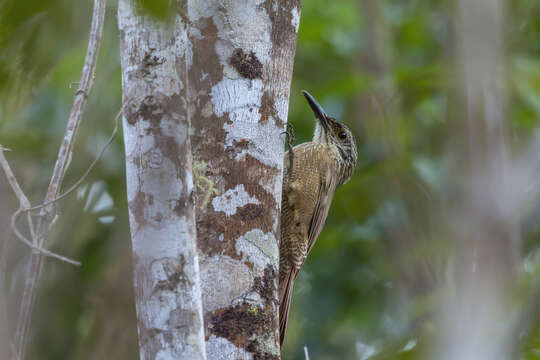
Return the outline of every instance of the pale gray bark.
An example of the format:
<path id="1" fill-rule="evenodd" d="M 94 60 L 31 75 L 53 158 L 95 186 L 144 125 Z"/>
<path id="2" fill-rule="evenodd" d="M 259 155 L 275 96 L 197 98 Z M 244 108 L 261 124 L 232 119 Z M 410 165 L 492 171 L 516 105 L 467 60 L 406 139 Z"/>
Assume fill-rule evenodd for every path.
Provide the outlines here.
<path id="1" fill-rule="evenodd" d="M 199 307 L 179 300 L 184 290 L 195 302 L 197 260 L 192 247 L 185 253 L 189 240 L 195 239 L 192 207 L 189 202 L 191 175 L 197 192 L 197 239 L 201 260 L 202 295 L 207 355 L 212 359 L 279 359 L 277 282 L 278 266 L 278 243 L 284 140 L 283 133 L 287 119 L 290 85 L 300 14 L 300 1 L 216 1 L 187 0 L 187 11 L 177 11 L 174 24 L 167 28 L 135 14 L 128 0 L 121 0 L 119 9 L 124 93 L 125 102 L 134 101 L 125 114 L 124 128 L 127 159 L 128 196 L 134 256 L 136 295 L 141 353 L 146 358 L 164 354 L 179 358 L 192 358 L 181 350 L 187 336 L 171 328 L 189 317 L 194 323 L 190 329 L 185 321 L 181 328 L 193 332 L 199 350 L 202 336 L 202 317 L 194 315 Z M 192 174 L 179 165 L 189 163 L 185 156 L 190 150 L 187 113 L 191 121 L 194 160 Z M 186 270 L 188 265 L 194 271 L 189 290 L 172 269 Z M 185 26 L 188 22 L 189 35 L 186 39 Z"/>
<path id="2" fill-rule="evenodd" d="M 185 9 L 181 0 L 171 11 L 172 22 L 168 24 L 159 23 L 141 14 L 140 9 L 135 9 L 131 0 L 120 0 L 118 18 L 121 39 L 122 80 L 124 103 L 129 103 L 124 111 L 124 136 L 125 142 L 127 187 L 133 255 L 136 301 L 141 359 L 206 359 L 204 344 L 199 268 L 196 244 L 193 191 L 193 179 L 189 133 L 190 128 L 187 101 L 187 70 L 191 63 L 191 50 L 186 31 Z"/>
<path id="3" fill-rule="evenodd" d="M 190 36 L 193 46 L 193 64 L 189 70 L 192 113 L 194 158 L 198 164 L 197 229 L 200 254 L 203 302 L 208 357 L 212 359 L 279 359 L 277 282 L 279 221 L 284 148 L 284 130 L 287 119 L 290 86 L 300 14 L 300 1 L 268 0 L 221 1 L 215 0 L 201 1 L 189 0 Z"/>

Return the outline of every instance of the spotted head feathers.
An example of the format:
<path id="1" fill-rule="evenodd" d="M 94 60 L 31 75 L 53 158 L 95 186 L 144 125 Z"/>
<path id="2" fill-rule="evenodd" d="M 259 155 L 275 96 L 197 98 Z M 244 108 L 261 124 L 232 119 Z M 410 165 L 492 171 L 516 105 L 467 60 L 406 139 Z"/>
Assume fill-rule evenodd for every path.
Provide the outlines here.
<path id="1" fill-rule="evenodd" d="M 348 127 L 339 121 L 332 117 L 328 116 L 322 107 L 307 91 L 303 90 L 303 93 L 312 109 L 317 120 L 313 139 L 312 141 L 317 142 L 326 143 L 339 154 L 338 158 L 340 173 L 339 185 L 346 183 L 352 175 L 357 161 L 357 150 L 354 136 Z"/>

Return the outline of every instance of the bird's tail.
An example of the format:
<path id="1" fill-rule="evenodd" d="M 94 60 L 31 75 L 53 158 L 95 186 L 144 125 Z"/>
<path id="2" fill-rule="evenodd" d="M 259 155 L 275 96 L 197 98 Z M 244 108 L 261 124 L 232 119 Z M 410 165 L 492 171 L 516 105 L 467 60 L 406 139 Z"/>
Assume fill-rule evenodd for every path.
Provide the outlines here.
<path id="1" fill-rule="evenodd" d="M 279 308 L 279 319 L 280 341 L 280 349 L 282 346 L 284 341 L 287 323 L 289 314 L 291 299 L 293 288 L 294 282 L 299 271 L 293 268 L 284 277 L 283 281 L 280 281 L 279 292 L 280 307 Z"/>

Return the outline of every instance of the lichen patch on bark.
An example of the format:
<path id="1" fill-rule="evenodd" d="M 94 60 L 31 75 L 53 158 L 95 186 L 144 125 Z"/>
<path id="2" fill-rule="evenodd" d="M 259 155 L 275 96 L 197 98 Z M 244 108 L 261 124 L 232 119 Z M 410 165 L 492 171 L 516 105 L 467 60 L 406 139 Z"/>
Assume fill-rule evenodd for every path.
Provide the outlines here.
<path id="1" fill-rule="evenodd" d="M 291 11 L 291 25 L 294 27 L 296 32 L 298 32 L 299 27 L 300 23 L 300 13 L 297 7 L 293 7 Z"/>
<path id="2" fill-rule="evenodd" d="M 241 297 L 247 289 L 251 288 L 253 282 L 253 278 L 248 268 L 242 262 L 223 256 L 215 256 L 201 261 L 200 269 L 202 281 L 203 307 L 206 312 L 222 308 L 232 303 L 234 299 Z"/>
<path id="3" fill-rule="evenodd" d="M 235 159 L 240 160 L 244 159 L 246 155 L 250 155 L 269 167 L 278 168 L 282 161 L 280 149 L 283 140 L 281 138 L 282 128 L 274 123 L 269 121 L 259 124 L 257 132 L 254 131 L 255 125 L 249 122 L 237 121 L 231 124 L 225 123 L 223 127 L 227 134 L 225 144 L 225 150 L 234 149 L 234 145 L 240 143 L 245 144 L 242 150 L 236 154 Z M 249 107 L 242 110 L 236 110 L 233 116 L 235 116 L 242 111 L 249 111 Z M 258 116 L 251 121 L 258 121 Z"/>
<path id="4" fill-rule="evenodd" d="M 258 229 L 254 229 L 241 236 L 236 241 L 236 249 L 238 254 L 242 255 L 242 260 L 251 262 L 254 266 L 254 271 L 262 273 L 270 262 L 272 264 L 277 262 L 279 257 L 277 247 L 277 240 L 271 232 L 265 233 Z"/>
<path id="5" fill-rule="evenodd" d="M 235 214 L 238 208 L 248 207 L 246 205 L 259 205 L 260 201 L 255 197 L 250 196 L 246 191 L 243 184 L 238 184 L 235 188 L 227 190 L 223 195 L 217 196 L 212 200 L 212 205 L 215 212 L 221 211 L 230 216 Z"/>
<path id="6" fill-rule="evenodd" d="M 198 223 L 198 236 L 204 240 L 204 247 L 206 256 L 212 256 L 216 254 L 226 255 L 232 258 L 241 259 L 242 257 L 237 252 L 234 244 L 236 240 L 245 233 L 246 224 L 253 224 L 254 227 L 265 233 L 275 232 L 273 219 L 278 213 L 273 194 L 269 193 L 258 183 L 261 179 L 259 171 L 253 170 L 248 177 L 244 178 L 243 187 L 250 198 L 256 198 L 261 204 L 249 203 L 245 204 L 241 203 L 231 204 L 231 208 L 236 206 L 236 213 L 229 215 L 222 211 L 214 211 L 213 206 L 208 206 L 205 210 L 207 216 L 200 219 Z M 237 176 L 229 176 L 229 183 L 232 189 L 242 183 L 242 179 Z M 229 160 L 225 162 L 215 169 L 219 171 L 223 167 L 224 171 L 233 162 Z M 248 157 L 246 161 L 256 167 L 257 161 Z M 207 225 L 212 223 L 212 227 Z"/>
<path id="7" fill-rule="evenodd" d="M 217 337 L 215 335 L 211 335 L 207 338 L 206 347 L 208 359 L 218 360 L 245 359 L 251 359 L 254 357 L 244 349 L 238 347 L 233 344 L 225 338 Z"/>
<path id="8" fill-rule="evenodd" d="M 261 275 L 254 278 L 250 294 L 258 294 L 259 301 L 251 302 L 246 294 L 243 300 L 231 306 L 221 308 L 206 314 L 205 320 L 207 324 L 207 338 L 214 336 L 224 338 L 236 346 L 248 350 L 252 355 L 254 359 L 279 359 L 279 349 L 275 343 L 267 338 L 270 334 L 274 334 L 277 327 L 277 301 L 276 297 L 277 287 L 276 277 L 277 273 L 275 268 L 269 264 Z"/>
<path id="9" fill-rule="evenodd" d="M 211 95 L 214 111 L 217 116 L 222 116 L 227 113 L 232 123 L 242 121 L 256 124 L 259 119 L 253 109 L 257 109 L 261 106 L 261 101 L 263 85 L 262 81 L 259 79 L 250 80 L 246 79 L 232 79 L 225 77 L 211 88 Z"/>

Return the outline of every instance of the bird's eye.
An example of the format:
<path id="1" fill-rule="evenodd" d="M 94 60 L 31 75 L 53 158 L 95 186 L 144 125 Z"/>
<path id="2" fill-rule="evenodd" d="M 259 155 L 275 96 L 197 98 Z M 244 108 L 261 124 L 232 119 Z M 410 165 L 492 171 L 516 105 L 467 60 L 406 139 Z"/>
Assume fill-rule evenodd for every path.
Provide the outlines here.
<path id="1" fill-rule="evenodd" d="M 345 132 L 343 131 L 341 131 L 338 135 L 339 138 L 342 139 L 346 139 L 347 136 Z"/>

